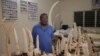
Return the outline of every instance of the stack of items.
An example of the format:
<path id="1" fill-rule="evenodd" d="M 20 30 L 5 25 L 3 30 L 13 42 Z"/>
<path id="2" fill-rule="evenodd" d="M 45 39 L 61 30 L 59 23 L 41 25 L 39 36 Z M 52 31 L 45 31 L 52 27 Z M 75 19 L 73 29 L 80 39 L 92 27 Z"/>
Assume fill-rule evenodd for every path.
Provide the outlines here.
<path id="1" fill-rule="evenodd" d="M 11 41 L 10 41 L 11 34 L 13 30 L 12 29 L 14 28 L 14 24 L 11 24 L 9 27 L 5 24 L 5 19 L 2 20 L 0 20 L 0 28 L 2 31 L 1 32 L 4 33 L 2 35 L 4 34 L 6 36 L 3 39 L 5 39 L 5 42 L 6 42 L 4 47 L 6 48 L 6 51 L 5 52 L 6 52 L 6 54 L 2 54 L 1 56 L 11 56 Z M 2 32 L 3 31 L 3 32 Z"/>
<path id="2" fill-rule="evenodd" d="M 41 52 L 39 48 L 39 36 L 37 36 L 36 48 L 34 48 L 34 46 L 32 37 L 31 30 L 30 32 L 27 28 L 23 28 L 23 32 L 24 40 L 23 38 L 24 42 L 24 51 L 22 54 L 20 48 L 18 47 L 20 47 L 17 34 L 16 30 L 13 26 L 11 29 L 13 28 L 14 29 L 14 33 L 15 37 L 14 36 L 16 45 L 15 50 L 16 48 L 14 55 L 12 56 L 34 56 L 32 55 L 37 56 L 93 56 L 93 45 L 91 39 L 88 35 L 83 32 L 82 31 L 80 27 L 79 28 L 75 26 L 77 25 L 74 23 L 74 27 L 72 28 L 68 34 L 68 37 L 64 37 L 62 33 L 61 37 L 62 38 L 57 40 L 55 45 L 52 45 L 52 49 L 53 53 L 48 54 L 44 52 L 42 55 Z M 6 34 L 7 36 L 7 41 L 6 39 L 7 43 L 8 56 L 11 56 L 12 52 L 11 53 L 9 49 L 11 48 L 9 47 L 10 43 L 9 44 L 10 40 L 8 37 L 10 37 L 10 34 Z M 7 32 L 5 33 L 7 33 L 11 32 L 9 31 Z"/>
<path id="3" fill-rule="evenodd" d="M 55 45 L 52 46 L 52 50 L 53 50 L 52 56 L 94 56 L 93 48 L 93 44 L 92 40 L 87 34 L 82 31 L 81 27 L 76 27 L 76 25 L 74 22 L 74 26 L 70 31 L 68 35 L 68 37 L 64 37 L 63 33 L 61 36 L 61 38 L 58 38 Z M 44 56 L 50 56 L 48 55 L 44 53 Z"/>
<path id="4" fill-rule="evenodd" d="M 57 47 L 53 50 L 56 50 L 52 52 L 57 56 L 93 56 L 94 55 L 93 50 L 93 44 L 92 40 L 86 33 L 82 32 L 82 31 L 81 27 L 76 27 L 76 25 L 74 22 L 74 26 L 70 31 L 67 38 L 65 38 L 62 34 L 62 40 L 58 40 L 56 46 L 54 47 Z"/>

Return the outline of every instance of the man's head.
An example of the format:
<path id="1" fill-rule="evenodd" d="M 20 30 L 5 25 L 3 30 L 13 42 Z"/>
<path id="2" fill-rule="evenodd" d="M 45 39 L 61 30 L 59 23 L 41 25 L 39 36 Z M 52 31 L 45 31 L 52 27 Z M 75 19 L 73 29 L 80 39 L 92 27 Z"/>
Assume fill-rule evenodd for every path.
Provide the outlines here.
<path id="1" fill-rule="evenodd" d="M 46 26 L 48 23 L 48 15 L 46 13 L 42 13 L 40 16 L 40 21 L 41 25 Z"/>

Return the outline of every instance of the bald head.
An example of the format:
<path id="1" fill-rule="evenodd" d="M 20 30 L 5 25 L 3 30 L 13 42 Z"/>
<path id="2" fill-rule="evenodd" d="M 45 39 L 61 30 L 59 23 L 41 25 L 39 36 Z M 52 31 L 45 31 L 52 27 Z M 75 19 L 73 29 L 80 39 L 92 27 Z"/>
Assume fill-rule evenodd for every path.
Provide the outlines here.
<path id="1" fill-rule="evenodd" d="M 46 13 L 42 13 L 40 16 L 40 21 L 41 25 L 46 26 L 48 23 L 48 15 Z"/>

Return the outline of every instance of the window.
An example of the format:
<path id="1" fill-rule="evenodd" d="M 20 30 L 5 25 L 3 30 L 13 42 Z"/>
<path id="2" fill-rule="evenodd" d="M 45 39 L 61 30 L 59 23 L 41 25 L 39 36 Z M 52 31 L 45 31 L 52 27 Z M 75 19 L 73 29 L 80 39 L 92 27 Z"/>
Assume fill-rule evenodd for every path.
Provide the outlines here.
<path id="1" fill-rule="evenodd" d="M 97 11 L 97 19 L 96 26 L 99 27 L 100 27 L 100 11 Z"/>
<path id="2" fill-rule="evenodd" d="M 95 27 L 95 11 L 85 11 L 85 27 Z"/>
<path id="3" fill-rule="evenodd" d="M 75 12 L 74 15 L 74 19 L 75 17 L 74 21 L 77 22 L 77 26 L 83 26 L 83 12 Z"/>
<path id="4" fill-rule="evenodd" d="M 96 27 L 94 26 L 99 27 L 100 27 L 100 11 L 98 10 L 99 11 L 96 10 L 94 11 L 80 11 L 74 12 L 74 20 L 77 24 L 77 26 L 88 27 Z"/>

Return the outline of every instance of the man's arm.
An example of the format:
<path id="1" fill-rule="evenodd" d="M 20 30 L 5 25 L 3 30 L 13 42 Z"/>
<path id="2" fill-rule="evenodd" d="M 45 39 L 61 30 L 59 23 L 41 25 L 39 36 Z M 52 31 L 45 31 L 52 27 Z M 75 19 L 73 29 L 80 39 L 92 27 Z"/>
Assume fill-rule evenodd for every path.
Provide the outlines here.
<path id="1" fill-rule="evenodd" d="M 36 35 L 37 37 L 36 28 L 34 26 L 32 30 L 33 42 L 35 49 L 36 47 Z"/>
<path id="2" fill-rule="evenodd" d="M 54 36 L 54 31 L 52 27 L 51 26 L 51 31 L 52 31 L 51 36 L 52 40 Z"/>

